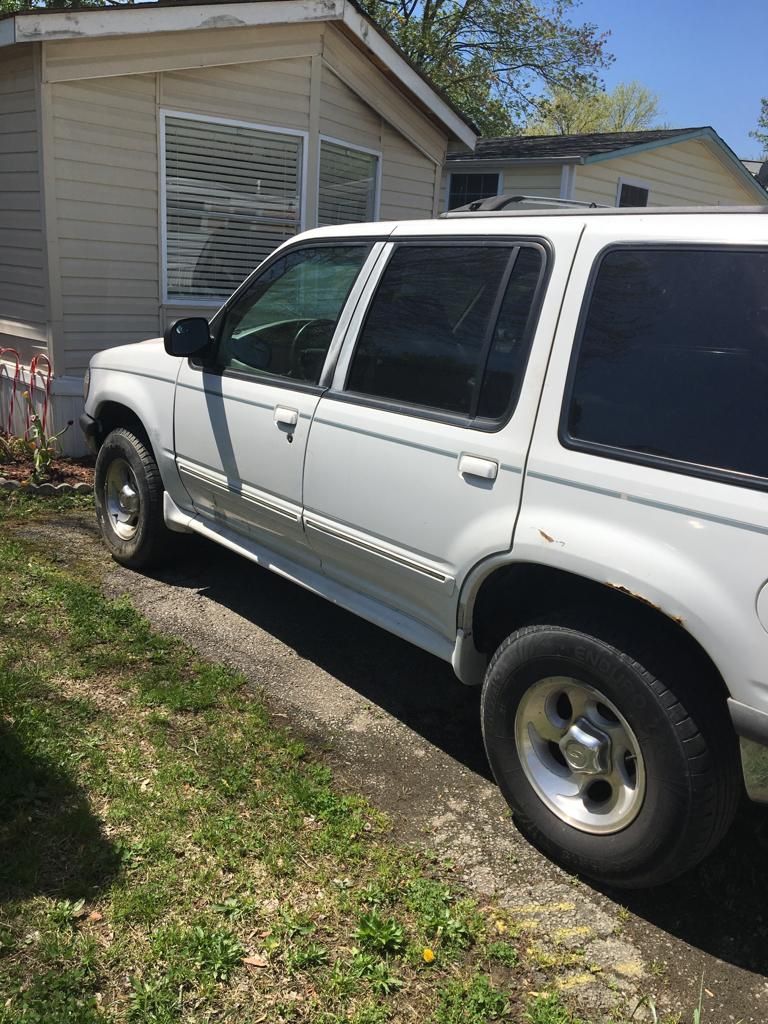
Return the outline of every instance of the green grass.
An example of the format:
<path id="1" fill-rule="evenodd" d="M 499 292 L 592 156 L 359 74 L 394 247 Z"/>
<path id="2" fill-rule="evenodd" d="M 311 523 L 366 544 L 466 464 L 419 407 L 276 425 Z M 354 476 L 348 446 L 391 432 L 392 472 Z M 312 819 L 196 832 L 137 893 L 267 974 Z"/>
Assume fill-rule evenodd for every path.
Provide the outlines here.
<path id="1" fill-rule="evenodd" d="M 484 1024 L 491 1021 L 572 1024 L 568 1011 L 556 997 L 529 997 L 533 969 L 510 929 L 508 942 L 493 930 L 500 911 L 480 905 L 441 879 L 437 859 L 395 844 L 387 820 L 359 795 L 341 790 L 317 755 L 288 731 L 276 728 L 241 676 L 197 657 L 174 639 L 156 633 L 126 600 L 107 601 L 89 567 L 58 560 L 54 514 L 84 507 L 82 498 L 42 505 L 24 497 L 0 501 L 0 899 L 0 1024 L 169 1024 L 204 1021 L 364 1024 L 417 1020 L 439 1024 Z M 49 515 L 51 551 L 19 538 L 15 527 Z"/>

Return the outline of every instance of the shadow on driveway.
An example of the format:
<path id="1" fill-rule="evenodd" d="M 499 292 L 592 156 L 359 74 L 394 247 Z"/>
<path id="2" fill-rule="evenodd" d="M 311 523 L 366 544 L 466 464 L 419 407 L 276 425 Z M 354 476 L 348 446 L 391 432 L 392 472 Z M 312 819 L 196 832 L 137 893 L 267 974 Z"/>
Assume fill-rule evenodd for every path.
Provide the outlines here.
<path id="1" fill-rule="evenodd" d="M 237 613 L 396 718 L 475 773 L 490 779 L 479 726 L 479 689 L 467 688 L 456 680 L 449 666 L 297 586 L 195 537 L 182 571 L 170 571 L 155 577 L 176 586 L 192 588 L 214 602 Z M 698 868 L 672 884 L 650 891 L 604 893 L 648 922 L 708 954 L 749 971 L 768 975 L 768 811 L 745 800 L 731 831 L 719 848 Z"/>

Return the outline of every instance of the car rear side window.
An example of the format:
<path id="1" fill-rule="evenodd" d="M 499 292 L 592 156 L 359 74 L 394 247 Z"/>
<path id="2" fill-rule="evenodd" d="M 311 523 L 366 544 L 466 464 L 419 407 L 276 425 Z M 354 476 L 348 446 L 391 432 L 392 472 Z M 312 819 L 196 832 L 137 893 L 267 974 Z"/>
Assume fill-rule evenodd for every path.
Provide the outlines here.
<path id="1" fill-rule="evenodd" d="M 754 479 L 768 477 L 768 252 L 719 249 L 620 249 L 607 252 L 599 265 L 578 344 L 562 438 L 565 444 L 650 464 L 676 463 L 683 471 L 708 475 L 745 474 Z"/>
<path id="2" fill-rule="evenodd" d="M 401 245 L 392 255 L 370 306 L 355 352 L 347 382 L 348 392 L 460 416 L 468 419 L 499 420 L 510 410 L 518 391 L 530 344 L 531 313 L 543 265 L 543 249 L 532 245 Z"/>

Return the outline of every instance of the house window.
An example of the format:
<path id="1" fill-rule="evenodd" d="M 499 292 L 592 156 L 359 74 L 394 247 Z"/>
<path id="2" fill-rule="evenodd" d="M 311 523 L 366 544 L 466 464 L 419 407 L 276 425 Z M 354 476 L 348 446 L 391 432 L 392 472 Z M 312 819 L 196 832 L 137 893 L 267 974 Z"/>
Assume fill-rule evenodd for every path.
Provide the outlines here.
<path id="1" fill-rule="evenodd" d="M 378 179 L 380 162 L 378 154 L 329 139 L 321 139 L 320 148 L 318 203 L 318 226 L 373 221 L 377 216 Z"/>
<path id="2" fill-rule="evenodd" d="M 303 136 L 226 120 L 205 119 L 190 114 L 163 114 L 163 190 L 165 299 L 178 302 L 215 304 L 227 298 L 275 247 L 301 230 Z"/>
<path id="3" fill-rule="evenodd" d="M 620 179 L 618 188 L 617 203 L 617 207 L 646 207 L 648 202 L 650 187 L 644 183 L 624 181 Z"/>
<path id="4" fill-rule="evenodd" d="M 450 179 L 448 209 L 454 209 L 472 202 L 492 197 L 499 194 L 499 173 L 452 173 Z"/>

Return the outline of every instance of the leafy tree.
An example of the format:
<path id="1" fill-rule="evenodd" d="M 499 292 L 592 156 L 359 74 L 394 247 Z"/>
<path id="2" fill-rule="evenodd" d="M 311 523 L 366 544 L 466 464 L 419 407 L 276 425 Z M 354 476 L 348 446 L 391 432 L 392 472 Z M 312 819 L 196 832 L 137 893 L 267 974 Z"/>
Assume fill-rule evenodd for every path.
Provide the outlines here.
<path id="1" fill-rule="evenodd" d="M 759 141 L 762 147 L 763 156 L 768 160 L 768 98 L 761 99 L 761 111 L 758 119 L 757 130 L 750 132 L 751 136 Z"/>
<path id="2" fill-rule="evenodd" d="M 526 128 L 525 134 L 536 135 L 565 135 L 598 132 L 610 132 L 642 130 L 657 126 L 660 102 L 659 97 L 638 82 L 621 83 L 610 93 L 591 88 L 576 90 L 556 89 L 550 90 L 542 105 L 541 115 Z"/>
<path id="3" fill-rule="evenodd" d="M 572 25 L 568 17 L 578 0 L 361 0 L 365 9 L 397 42 L 411 61 L 437 84 L 459 108 L 472 119 L 486 136 L 518 132 L 539 106 L 542 86 L 580 90 L 596 87 L 598 71 L 614 59 L 605 50 L 607 34 L 598 34 L 595 24 Z"/>
<path id="4" fill-rule="evenodd" d="M 26 11 L 38 9 L 58 9 L 107 7 L 132 5 L 135 0 L 0 0 L 0 15 L 24 10 Z"/>
<path id="5" fill-rule="evenodd" d="M 579 0 L 360 0 L 364 8 L 379 25 L 390 34 L 412 62 L 432 79 L 463 112 L 477 124 L 484 136 L 514 133 L 539 109 L 542 87 L 580 91 L 597 89 L 597 73 L 614 59 L 605 50 L 607 33 L 599 34 L 595 24 L 574 25 L 569 19 Z M 0 0 L 0 13 L 19 9 L 116 6 L 133 0 Z"/>

